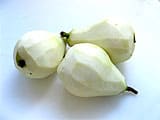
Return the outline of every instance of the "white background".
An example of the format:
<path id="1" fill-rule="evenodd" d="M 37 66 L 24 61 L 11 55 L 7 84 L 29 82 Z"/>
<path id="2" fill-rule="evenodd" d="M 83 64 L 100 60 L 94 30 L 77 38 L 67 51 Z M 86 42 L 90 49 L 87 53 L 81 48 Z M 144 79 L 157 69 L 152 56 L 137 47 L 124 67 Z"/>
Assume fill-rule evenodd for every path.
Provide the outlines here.
<path id="1" fill-rule="evenodd" d="M 156 0 L 99 0 L 27 0 L 0 0 L 0 120 L 41 120 L 82 119 L 113 120 L 160 120 L 160 64 L 160 2 Z M 136 46 L 134 54 L 131 59 L 117 66 L 125 76 L 128 84 L 135 87 L 139 92 L 138 96 L 126 93 L 121 95 L 110 97 L 82 98 L 73 96 L 66 92 L 56 74 L 47 79 L 41 80 L 28 80 L 17 71 L 13 62 L 13 50 L 17 40 L 26 32 L 32 30 L 46 30 L 58 33 L 63 30 L 68 32 L 73 28 L 81 27 L 92 24 L 105 18 L 116 17 L 114 16 L 130 20 L 136 32 Z"/>

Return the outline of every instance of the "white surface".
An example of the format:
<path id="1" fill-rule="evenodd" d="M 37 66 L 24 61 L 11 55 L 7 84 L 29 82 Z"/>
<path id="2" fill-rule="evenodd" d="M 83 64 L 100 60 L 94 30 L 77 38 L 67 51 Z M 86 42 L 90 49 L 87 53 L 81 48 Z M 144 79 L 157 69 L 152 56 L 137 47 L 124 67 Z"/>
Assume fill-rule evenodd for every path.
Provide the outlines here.
<path id="1" fill-rule="evenodd" d="M 160 83 L 159 70 L 160 66 L 159 62 L 160 60 L 159 48 L 160 40 L 160 2 L 157 0 L 126 0 L 120 1 L 110 0 L 67 0 L 69 1 L 61 0 L 0 0 L 0 120 L 49 120 L 58 119 L 56 120 L 65 119 L 86 119 L 109 120 L 160 120 Z M 126 77 L 128 84 L 135 87 L 140 92 L 137 96 L 130 94 L 123 94 L 118 96 L 108 97 L 84 98 L 75 97 L 66 92 L 56 74 L 45 80 L 28 80 L 18 72 L 14 66 L 12 56 L 14 47 L 16 40 L 20 38 L 22 34 L 30 30 L 41 29 L 53 32 L 60 32 L 61 30 L 68 31 L 75 27 L 81 27 L 95 22 L 110 16 L 119 16 L 130 20 L 135 28 L 137 41 L 135 51 L 132 58 L 119 66 L 120 69 Z"/>

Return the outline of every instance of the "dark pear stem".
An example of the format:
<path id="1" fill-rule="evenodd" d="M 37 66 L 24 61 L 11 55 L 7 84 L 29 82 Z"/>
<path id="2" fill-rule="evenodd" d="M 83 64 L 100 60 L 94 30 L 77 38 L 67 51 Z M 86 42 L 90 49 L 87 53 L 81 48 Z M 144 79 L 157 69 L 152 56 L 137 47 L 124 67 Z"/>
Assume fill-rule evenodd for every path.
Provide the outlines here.
<path id="1" fill-rule="evenodd" d="M 126 91 L 133 92 L 131 93 L 138 94 L 138 91 L 131 87 L 127 86 Z"/>
<path id="2" fill-rule="evenodd" d="M 61 37 L 67 39 L 68 39 L 70 35 L 68 35 L 70 34 L 63 31 L 61 32 L 60 33 Z"/>
<path id="3" fill-rule="evenodd" d="M 135 32 L 133 38 L 134 39 L 134 43 L 136 43 Z"/>

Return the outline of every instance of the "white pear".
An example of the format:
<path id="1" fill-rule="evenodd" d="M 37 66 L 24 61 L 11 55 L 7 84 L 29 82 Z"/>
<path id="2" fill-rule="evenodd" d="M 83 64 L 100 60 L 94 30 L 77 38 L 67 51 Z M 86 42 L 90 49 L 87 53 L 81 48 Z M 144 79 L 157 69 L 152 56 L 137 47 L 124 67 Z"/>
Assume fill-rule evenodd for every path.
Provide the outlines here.
<path id="1" fill-rule="evenodd" d="M 57 35 L 55 35 L 47 31 L 43 31 L 37 30 L 39 31 L 34 31 L 28 32 L 22 36 L 22 37 L 17 43 L 14 50 L 14 62 L 17 69 L 21 71 L 24 75 L 30 78 L 44 78 L 48 76 L 56 71 L 56 69 L 63 58 L 65 51 L 65 44 L 63 40 Z"/>
<path id="2" fill-rule="evenodd" d="M 84 97 L 105 96 L 116 95 L 121 93 L 125 91 L 131 91 L 137 95 L 137 91 L 132 88 L 127 86 L 126 82 L 124 77 L 111 61 L 109 57 L 105 51 L 103 49 L 96 45 L 88 43 L 80 43 L 82 44 L 77 44 L 70 48 L 66 54 L 65 58 L 63 60 L 58 67 L 57 72 L 59 77 L 63 82 L 64 86 L 68 92 L 69 91 L 72 94 L 76 96 Z"/>
<path id="3" fill-rule="evenodd" d="M 104 20 L 98 23 L 87 27 L 82 29 L 74 29 L 70 32 L 69 33 L 63 32 L 61 32 L 61 37 L 67 41 L 70 46 L 73 46 L 74 44 L 81 43 L 92 43 L 97 45 L 103 48 L 109 55 L 111 59 L 114 64 L 118 63 L 123 62 L 131 57 L 133 53 L 135 45 L 135 33 L 133 29 L 129 23 L 124 21 L 115 21 L 114 19 L 112 20 Z"/>

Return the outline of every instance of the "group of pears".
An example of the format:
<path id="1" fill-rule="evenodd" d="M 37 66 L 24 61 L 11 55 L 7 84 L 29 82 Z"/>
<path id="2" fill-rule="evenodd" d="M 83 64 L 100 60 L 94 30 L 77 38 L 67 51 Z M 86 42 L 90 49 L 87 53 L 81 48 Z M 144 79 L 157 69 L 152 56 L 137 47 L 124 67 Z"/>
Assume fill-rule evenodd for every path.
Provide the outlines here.
<path id="1" fill-rule="evenodd" d="M 121 93 L 125 91 L 129 91 L 135 94 L 139 93 L 133 88 L 128 86 L 123 75 L 117 68 L 115 64 L 123 62 L 131 57 L 133 53 L 135 45 L 135 33 L 132 27 L 128 23 L 124 22 L 120 22 L 109 20 L 104 20 L 94 24 L 82 29 L 74 29 L 68 33 L 62 31 L 60 34 L 54 34 L 50 32 L 41 30 L 28 32 L 22 36 L 22 37 L 17 43 L 14 50 L 14 61 L 16 68 L 22 72 L 26 77 L 34 79 L 39 79 L 47 77 L 57 71 L 59 77 L 63 82 L 64 86 L 68 92 L 76 96 L 85 97 L 105 96 L 116 95 Z M 68 43 L 69 49 L 65 49 Z"/>

